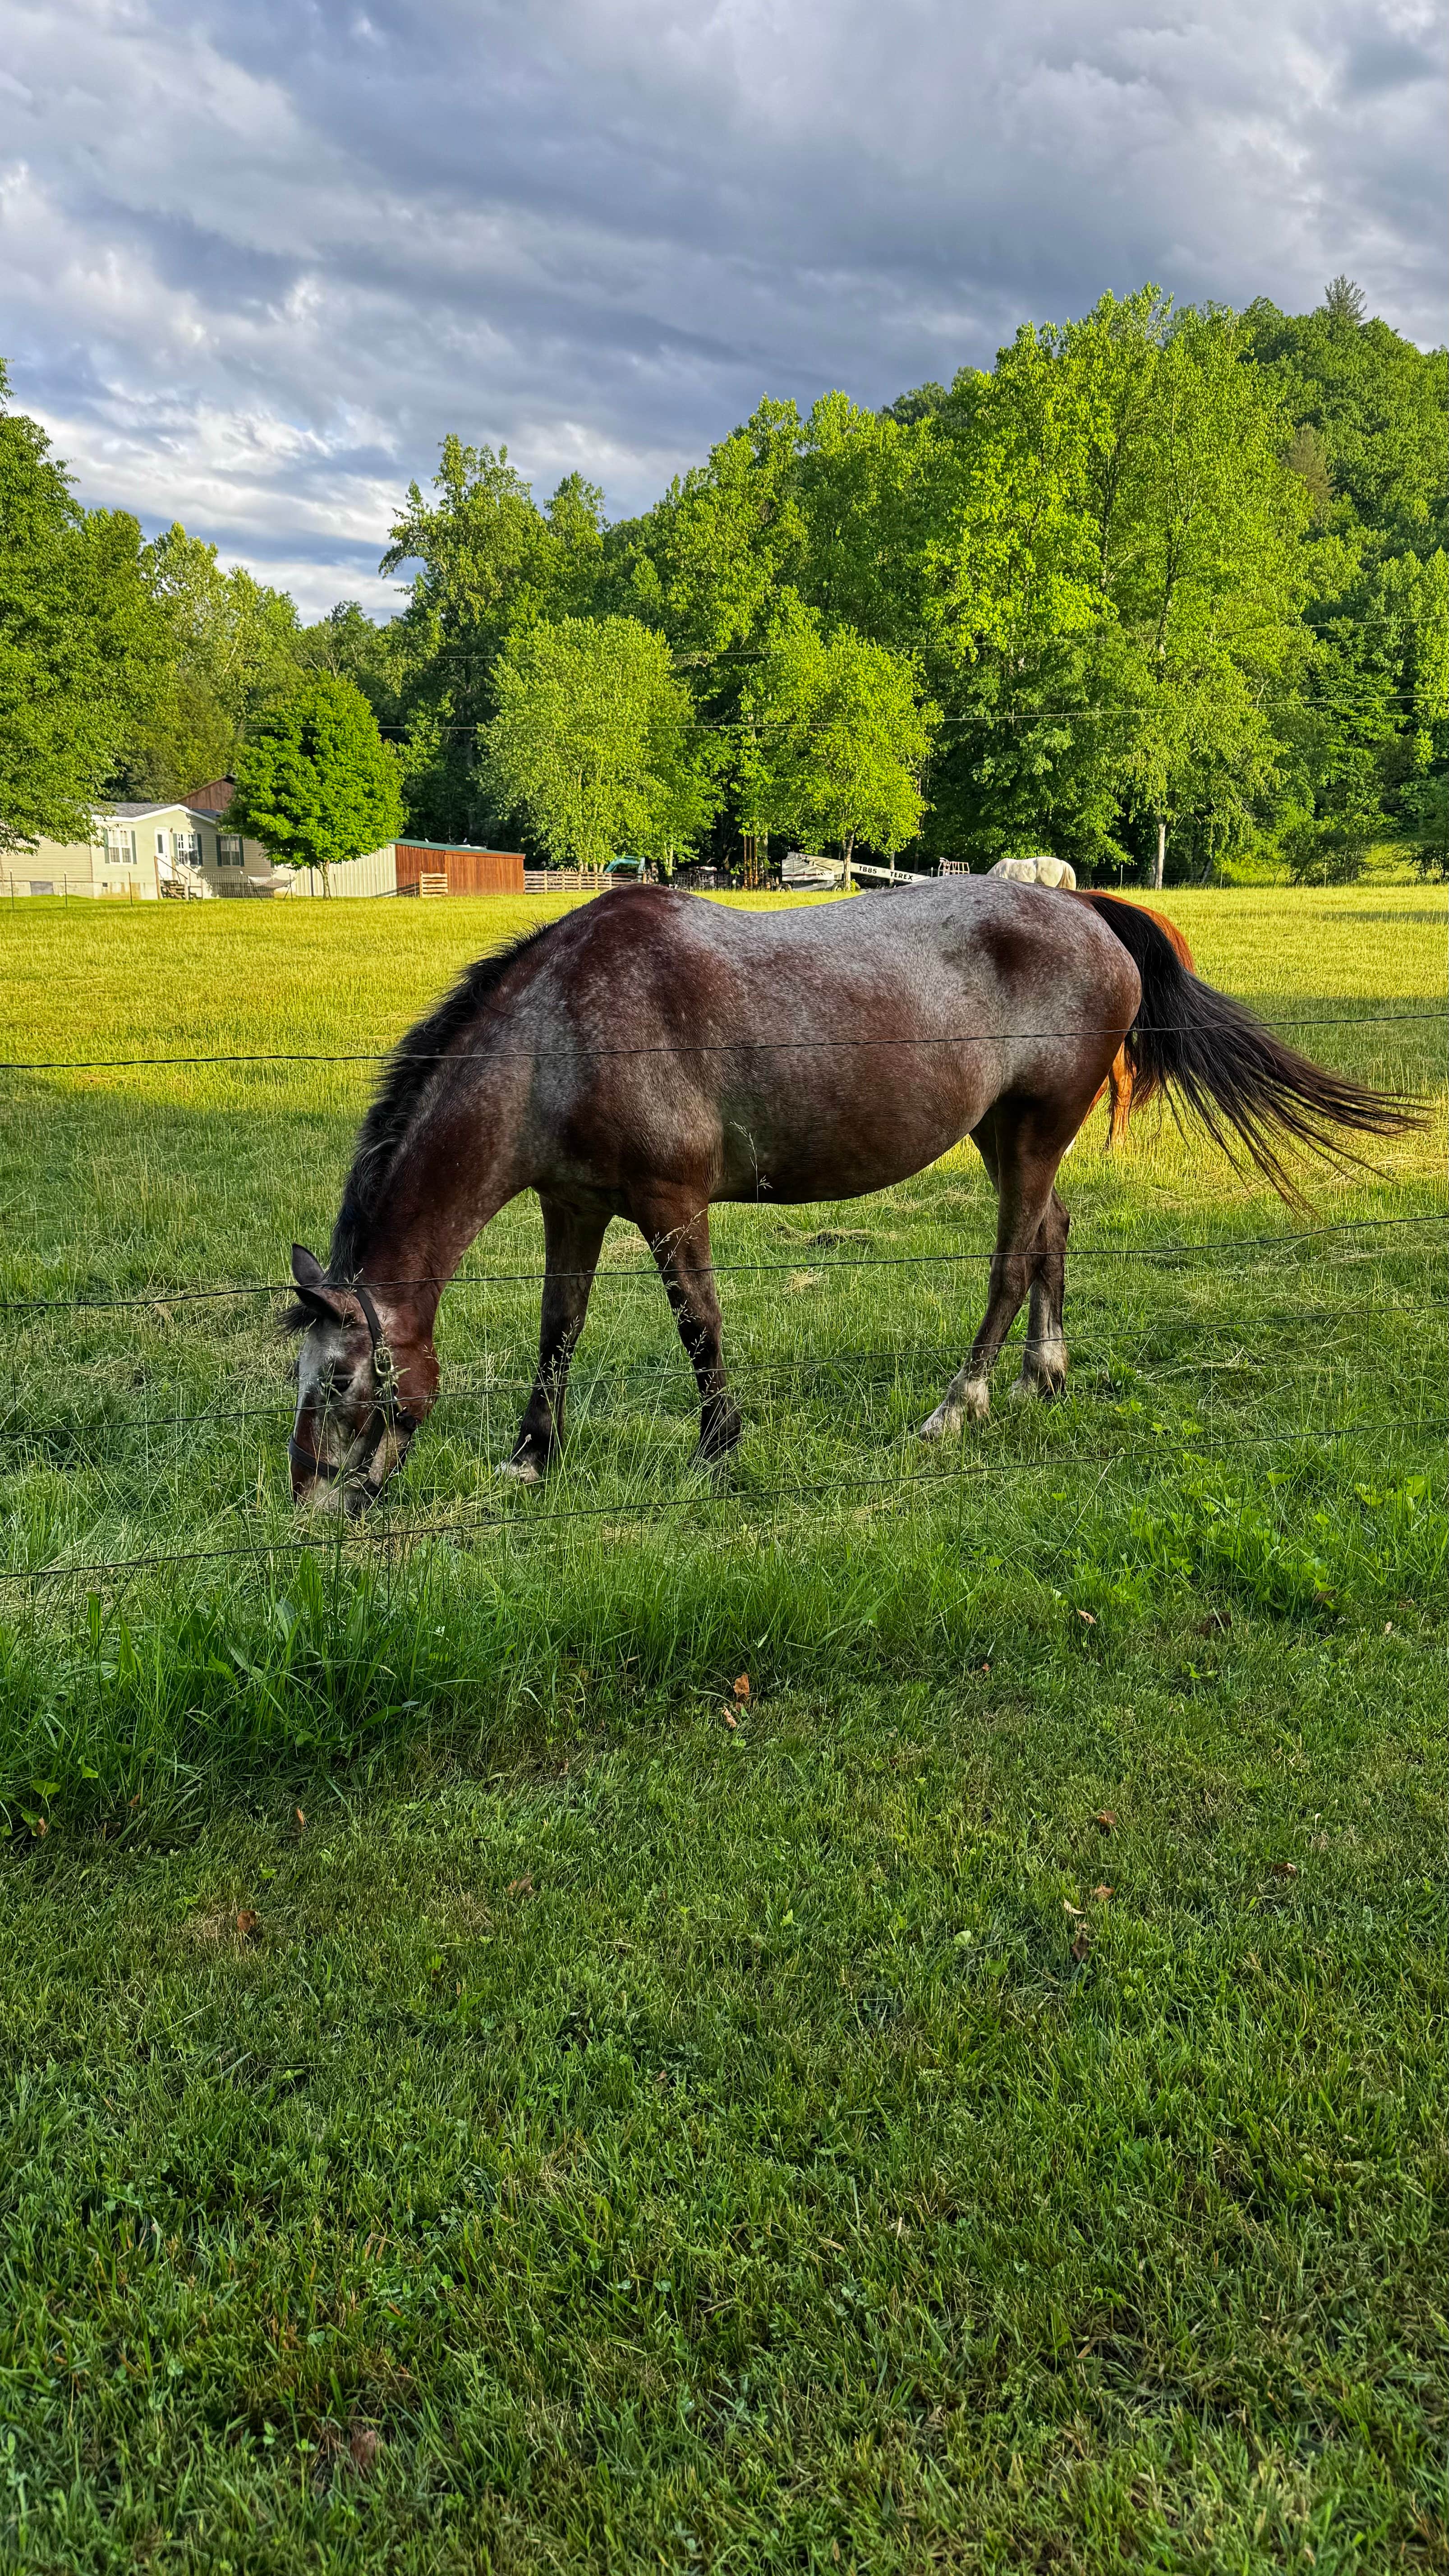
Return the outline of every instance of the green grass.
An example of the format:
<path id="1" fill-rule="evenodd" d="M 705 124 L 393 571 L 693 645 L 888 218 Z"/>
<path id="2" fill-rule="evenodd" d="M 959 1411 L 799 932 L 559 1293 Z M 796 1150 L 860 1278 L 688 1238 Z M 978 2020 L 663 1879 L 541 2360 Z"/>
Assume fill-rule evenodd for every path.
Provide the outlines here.
<path id="1" fill-rule="evenodd" d="M 440 1337 L 449 1390 L 374 1544 L 299 1556 L 285 1497 L 286 1374 L 270 1295 L 188 1304 L 187 1285 L 280 1278 L 292 1235 L 325 1245 L 368 1067 L 251 1065 L 12 1075 L 0 1106 L 4 1297 L 148 1299 L 79 1313 L 10 1311 L 0 1521 L 11 1570 L 141 1559 L 127 1572 L 2 1589 L 0 1780 L 13 1833 L 0 1870 L 0 2022 L 11 2090 L 0 2183 L 0 2549 L 28 2570 L 937 2569 L 1373 2570 L 1443 2564 L 1441 1650 L 1444 1259 L 1442 1213 L 1443 1028 L 1394 1017 L 1443 1005 L 1443 896 L 1378 888 L 1171 897 L 1205 973 L 1269 1011 L 1382 1025 L 1301 1032 L 1324 1060 L 1434 1097 L 1438 1124 L 1383 1155 L 1383 1174 L 1318 1178 L 1313 1234 L 1197 1144 L 1147 1120 L 1109 1161 L 1097 1125 L 1069 1159 L 1071 1395 L 1053 1412 L 1007 1412 L 946 1461 L 910 1441 L 971 1332 L 991 1206 L 965 1154 L 880 1199 L 836 1209 L 719 1212 L 727 1345 L 751 1428 L 727 1490 L 692 1478 L 693 1391 L 644 1247 L 615 1227 L 578 1364 L 568 1460 L 542 1495 L 497 1486 L 536 1332 L 537 1210 L 509 1209 L 474 1251 Z M 336 1050 L 390 1042 L 464 960 L 544 905 L 16 909 L 0 926 L 11 1058 Z"/>

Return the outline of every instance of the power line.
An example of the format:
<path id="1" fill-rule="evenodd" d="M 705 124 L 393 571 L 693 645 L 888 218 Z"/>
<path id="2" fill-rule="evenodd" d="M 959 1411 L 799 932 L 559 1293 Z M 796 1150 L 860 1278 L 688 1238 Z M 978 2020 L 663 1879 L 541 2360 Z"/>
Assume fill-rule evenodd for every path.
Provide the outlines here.
<path id="1" fill-rule="evenodd" d="M 1158 717 L 1164 712 L 1158 704 L 1011 710 L 991 708 L 977 712 L 939 717 L 932 729 L 933 737 L 949 732 L 989 733 L 997 725 L 1073 724 L 1106 724 Z M 1322 716 L 1347 720 L 1397 708 L 1436 723 L 1445 721 L 1445 709 L 1423 704 L 1434 693 L 1428 689 L 1411 687 L 1369 692 L 1362 702 L 1344 704 L 1308 697 L 1263 706 L 1246 701 L 1247 711 L 1280 721 L 1295 715 Z M 736 734 L 757 743 L 791 735 L 813 737 L 830 728 L 820 723 L 797 726 L 761 718 L 755 727 L 748 717 L 692 717 L 682 719 L 681 731 Z M 492 719 L 482 716 L 474 720 L 442 724 L 424 720 L 424 738 L 480 736 Z M 378 722 L 379 733 L 414 740 L 412 726 L 403 722 Z"/>

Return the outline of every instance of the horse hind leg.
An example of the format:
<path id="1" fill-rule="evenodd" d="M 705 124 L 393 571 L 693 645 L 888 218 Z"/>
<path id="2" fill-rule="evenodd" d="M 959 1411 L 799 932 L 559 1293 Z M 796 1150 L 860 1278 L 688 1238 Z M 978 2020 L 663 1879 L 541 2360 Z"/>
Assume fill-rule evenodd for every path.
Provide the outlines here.
<path id="1" fill-rule="evenodd" d="M 1023 1301 L 1035 1290 L 1043 1258 L 1040 1244 L 1053 1207 L 1055 1175 L 1067 1137 L 1047 1145 L 1032 1137 L 1024 1122 L 1006 1122 L 998 1113 L 974 1137 L 999 1192 L 997 1241 L 990 1268 L 987 1309 L 965 1362 L 919 1433 L 922 1439 L 938 1439 L 959 1433 L 967 1422 L 985 1421 L 989 1414 L 989 1382 L 992 1369 Z M 1038 1336 L 1048 1353 L 1044 1364 L 1054 1375 L 1065 1376 L 1065 1355 L 1060 1343 L 1060 1306 L 1047 1303 L 1043 1315 L 1058 1318 L 1055 1335 Z M 1065 1245 L 1065 1208 L 1055 1257 L 1059 1264 Z M 1055 1271 L 1047 1269 L 1045 1294 L 1050 1302 Z M 1045 1237 L 1050 1247 L 1055 1226 Z"/>
<path id="2" fill-rule="evenodd" d="M 1067 1360 L 1063 1329 L 1066 1243 L 1070 1225 L 1069 1213 L 1054 1187 L 1039 1232 L 1030 1292 L 1028 1327 L 1020 1374 L 1010 1390 L 1014 1402 L 1035 1398 L 1052 1401 L 1065 1391 Z"/>

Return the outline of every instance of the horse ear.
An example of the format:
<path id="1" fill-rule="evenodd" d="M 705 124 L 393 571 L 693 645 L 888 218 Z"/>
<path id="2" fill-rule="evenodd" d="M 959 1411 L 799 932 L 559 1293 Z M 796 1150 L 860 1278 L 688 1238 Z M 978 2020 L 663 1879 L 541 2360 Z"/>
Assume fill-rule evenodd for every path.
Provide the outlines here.
<path id="1" fill-rule="evenodd" d="M 326 1278 L 325 1271 L 312 1252 L 302 1245 L 294 1243 L 292 1250 L 292 1275 L 305 1305 L 319 1316 L 326 1316 L 338 1322 L 346 1321 L 345 1310 Z"/>

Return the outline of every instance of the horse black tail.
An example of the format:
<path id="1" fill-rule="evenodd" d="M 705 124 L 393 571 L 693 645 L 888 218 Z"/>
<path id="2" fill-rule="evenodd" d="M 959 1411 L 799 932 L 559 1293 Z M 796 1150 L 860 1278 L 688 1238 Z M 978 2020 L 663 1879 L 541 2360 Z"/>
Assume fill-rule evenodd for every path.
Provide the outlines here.
<path id="1" fill-rule="evenodd" d="M 1179 1100 L 1199 1120 L 1228 1159 L 1236 1162 L 1235 1141 L 1288 1203 L 1304 1204 L 1277 1150 L 1284 1137 L 1331 1161 L 1362 1163 L 1331 1132 L 1336 1129 L 1389 1137 L 1423 1124 L 1422 1114 L 1412 1103 L 1331 1072 L 1288 1047 L 1239 1003 L 1206 984 L 1182 965 L 1164 931 L 1145 909 L 1109 896 L 1084 892 L 1076 898 L 1095 910 L 1132 957 L 1141 978 L 1142 1000 L 1124 1044 L 1137 1101 L 1163 1092 L 1177 1117 Z"/>

